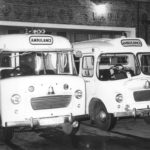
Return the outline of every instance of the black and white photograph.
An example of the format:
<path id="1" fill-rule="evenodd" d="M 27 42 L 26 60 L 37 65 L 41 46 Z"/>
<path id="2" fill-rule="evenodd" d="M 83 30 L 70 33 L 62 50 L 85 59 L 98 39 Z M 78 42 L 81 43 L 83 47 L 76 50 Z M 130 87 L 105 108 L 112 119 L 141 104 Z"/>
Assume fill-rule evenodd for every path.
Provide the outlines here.
<path id="1" fill-rule="evenodd" d="M 150 150 L 150 0 L 0 0 L 0 150 Z"/>

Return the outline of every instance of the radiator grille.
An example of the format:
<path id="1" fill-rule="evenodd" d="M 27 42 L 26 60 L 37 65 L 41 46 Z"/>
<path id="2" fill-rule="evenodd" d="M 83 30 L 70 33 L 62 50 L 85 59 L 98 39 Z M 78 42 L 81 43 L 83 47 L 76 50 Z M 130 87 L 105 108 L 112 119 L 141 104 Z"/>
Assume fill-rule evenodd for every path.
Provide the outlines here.
<path id="1" fill-rule="evenodd" d="M 71 99 L 71 95 L 58 95 L 60 96 L 56 95 L 58 96 L 50 96 L 40 97 L 36 97 L 31 99 L 31 105 L 34 110 L 50 109 L 58 108 L 62 108 L 67 107 L 70 103 Z"/>
<path id="2" fill-rule="evenodd" d="M 142 101 L 150 101 L 150 90 L 145 90 L 143 91 L 138 91 L 134 92 L 134 97 L 135 101 L 139 102 Z"/>

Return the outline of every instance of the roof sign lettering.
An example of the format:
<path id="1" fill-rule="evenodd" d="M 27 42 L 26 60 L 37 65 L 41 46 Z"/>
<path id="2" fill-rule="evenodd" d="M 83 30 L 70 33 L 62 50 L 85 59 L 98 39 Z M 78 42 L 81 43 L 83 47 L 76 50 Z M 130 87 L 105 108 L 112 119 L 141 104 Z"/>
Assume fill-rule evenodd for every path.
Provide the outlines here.
<path id="1" fill-rule="evenodd" d="M 138 39 L 123 39 L 122 41 L 121 39 L 121 44 L 125 47 L 142 47 L 142 42 Z"/>
<path id="2" fill-rule="evenodd" d="M 29 40 L 30 44 L 35 45 L 52 45 L 53 43 L 53 38 L 50 36 L 30 36 Z"/>

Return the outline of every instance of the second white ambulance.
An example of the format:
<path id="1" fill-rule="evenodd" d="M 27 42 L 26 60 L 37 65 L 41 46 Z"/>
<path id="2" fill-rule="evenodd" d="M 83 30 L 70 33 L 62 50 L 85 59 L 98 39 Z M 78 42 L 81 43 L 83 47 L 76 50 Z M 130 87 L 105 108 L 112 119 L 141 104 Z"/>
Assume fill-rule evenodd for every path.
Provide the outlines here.
<path id="1" fill-rule="evenodd" d="M 79 61 L 76 57 L 76 65 L 78 69 L 80 77 L 83 77 L 86 83 L 86 113 L 89 114 L 91 120 L 97 124 L 100 129 L 106 130 L 110 130 L 116 122 L 116 118 L 124 117 L 139 116 L 143 116 L 146 122 L 150 123 L 150 59 L 150 50 L 148 50 L 148 47 L 144 40 L 140 38 L 120 38 L 116 39 L 98 39 L 81 42 L 73 43 L 74 48 L 77 52 L 80 51 L 82 52 L 82 56 Z"/>

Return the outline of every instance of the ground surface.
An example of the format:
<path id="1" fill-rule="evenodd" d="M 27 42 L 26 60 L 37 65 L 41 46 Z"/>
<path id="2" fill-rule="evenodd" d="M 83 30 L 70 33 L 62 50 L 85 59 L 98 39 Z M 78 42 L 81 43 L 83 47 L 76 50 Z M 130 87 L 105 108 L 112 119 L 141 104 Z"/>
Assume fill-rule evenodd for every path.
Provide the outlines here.
<path id="1" fill-rule="evenodd" d="M 93 126 L 90 125 L 89 122 L 84 122 L 82 123 L 78 132 L 76 136 L 70 137 L 65 135 L 61 132 L 54 130 L 51 131 L 47 130 L 43 132 L 39 132 L 35 133 L 36 132 L 15 133 L 15 135 L 11 143 L 5 143 L 1 141 L 0 142 L 0 150 L 73 150 L 77 149 L 82 150 L 150 150 L 150 125 L 147 125 L 143 120 L 139 119 L 136 120 L 132 119 L 124 119 L 118 121 L 117 124 L 114 129 L 110 132 L 105 132 L 98 129 Z"/>

